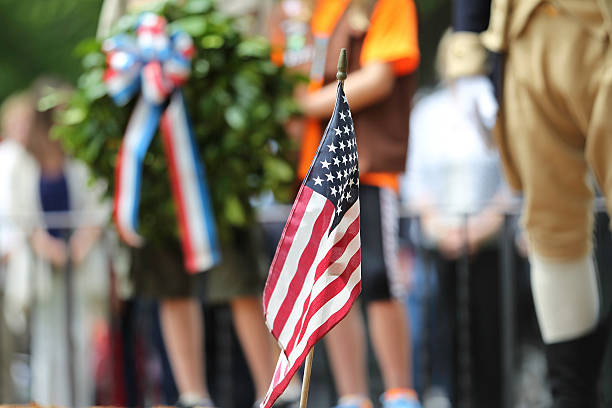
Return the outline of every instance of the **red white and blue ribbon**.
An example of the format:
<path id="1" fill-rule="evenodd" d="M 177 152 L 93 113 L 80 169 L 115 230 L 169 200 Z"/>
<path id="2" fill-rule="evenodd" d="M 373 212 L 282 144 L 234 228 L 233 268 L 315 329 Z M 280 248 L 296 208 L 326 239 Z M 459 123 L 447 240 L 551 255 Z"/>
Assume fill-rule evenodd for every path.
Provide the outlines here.
<path id="1" fill-rule="evenodd" d="M 183 95 L 180 88 L 188 79 L 194 48 L 191 36 L 178 30 L 168 35 L 164 18 L 152 13 L 145 13 L 139 19 L 136 38 L 122 34 L 104 41 L 103 48 L 107 55 L 108 66 L 104 80 L 109 94 L 118 105 L 125 105 L 136 93 L 140 93 L 126 130 L 118 156 L 115 175 L 116 181 L 114 207 L 114 218 L 119 233 L 125 242 L 135 244 L 143 241 L 138 232 L 138 213 L 143 161 L 149 146 L 161 121 L 162 138 L 170 172 L 170 180 L 177 213 L 186 269 L 190 272 L 197 272 L 209 269 L 219 261 L 220 255 L 215 223 L 203 166 L 199 158 Z"/>

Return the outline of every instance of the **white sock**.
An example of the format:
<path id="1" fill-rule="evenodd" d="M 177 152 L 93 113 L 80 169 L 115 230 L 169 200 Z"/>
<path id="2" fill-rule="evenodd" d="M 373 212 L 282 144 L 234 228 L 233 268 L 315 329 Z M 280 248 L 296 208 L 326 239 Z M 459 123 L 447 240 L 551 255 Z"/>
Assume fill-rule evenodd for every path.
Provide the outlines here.
<path id="1" fill-rule="evenodd" d="M 544 258 L 532 253 L 530 257 L 531 267 L 531 281 L 535 307 L 543 339 L 547 344 L 571 340 L 581 336 L 593 330 L 598 322 L 600 304 L 597 275 L 592 257 L 590 255 L 574 261 L 556 261 Z"/>
<path id="2" fill-rule="evenodd" d="M 204 397 L 204 396 L 198 393 L 187 392 L 185 393 L 180 394 L 179 399 L 183 404 L 188 405 L 193 405 L 197 404 L 200 405 L 203 403 L 211 403 L 208 405 L 212 405 L 212 401 L 208 397 Z"/>

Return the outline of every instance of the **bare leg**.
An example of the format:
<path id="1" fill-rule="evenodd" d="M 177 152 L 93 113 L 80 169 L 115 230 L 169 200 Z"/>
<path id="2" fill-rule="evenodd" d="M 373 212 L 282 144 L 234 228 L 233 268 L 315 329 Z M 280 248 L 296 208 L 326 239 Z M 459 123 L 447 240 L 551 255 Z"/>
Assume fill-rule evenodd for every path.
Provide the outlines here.
<path id="1" fill-rule="evenodd" d="M 275 354 L 271 337 L 265 325 L 262 307 L 260 299 L 255 297 L 244 297 L 232 300 L 231 305 L 233 320 L 241 345 L 246 357 L 255 385 L 256 399 L 260 400 L 264 398 L 273 375 L 275 367 Z"/>
<path id="2" fill-rule="evenodd" d="M 337 390 L 340 397 L 351 395 L 368 396 L 366 373 L 366 354 L 365 331 L 363 320 L 358 305 L 355 304 L 345 318 L 328 333 L 325 337 L 327 349 Z"/>
<path id="3" fill-rule="evenodd" d="M 180 395 L 198 395 L 205 399 L 209 397 L 205 379 L 203 343 L 203 327 L 202 316 L 199 304 L 195 299 L 185 298 L 178 299 L 167 299 L 160 302 L 160 314 L 162 330 L 165 343 L 175 379 Z"/>
<path id="4" fill-rule="evenodd" d="M 373 301 L 368 304 L 367 309 L 369 324 L 369 331 L 372 343 L 382 374 L 386 390 L 400 388 L 410 388 L 412 384 L 411 373 L 412 358 L 409 348 L 410 337 L 403 306 L 398 300 L 389 300 L 387 301 Z"/>

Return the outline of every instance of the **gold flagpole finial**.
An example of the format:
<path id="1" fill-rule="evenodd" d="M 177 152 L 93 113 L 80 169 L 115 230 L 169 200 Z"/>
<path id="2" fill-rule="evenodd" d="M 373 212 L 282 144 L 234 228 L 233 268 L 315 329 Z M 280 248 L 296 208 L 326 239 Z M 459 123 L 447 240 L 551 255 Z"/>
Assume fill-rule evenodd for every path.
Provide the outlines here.
<path id="1" fill-rule="evenodd" d="M 346 48 L 342 48 L 339 56 L 337 68 L 337 72 L 336 76 L 338 81 L 344 81 L 347 77 L 347 68 L 348 64 Z"/>

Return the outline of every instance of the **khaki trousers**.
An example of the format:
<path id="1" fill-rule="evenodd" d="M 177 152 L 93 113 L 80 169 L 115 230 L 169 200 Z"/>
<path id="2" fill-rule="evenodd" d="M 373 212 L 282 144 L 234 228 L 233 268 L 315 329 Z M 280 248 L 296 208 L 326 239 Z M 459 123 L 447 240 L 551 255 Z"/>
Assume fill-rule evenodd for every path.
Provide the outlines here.
<path id="1" fill-rule="evenodd" d="M 604 20 L 595 0 L 544 2 L 535 9 L 522 29 L 509 42 L 504 81 L 502 110 L 496 133 L 506 173 L 512 186 L 523 191 L 525 202 L 523 221 L 528 233 L 531 249 L 541 256 L 559 260 L 568 260 L 582 257 L 591 250 L 593 188 L 590 175 L 591 171 L 607 199 L 608 211 L 612 210 L 612 53 L 609 30 L 605 29 Z M 564 4 L 579 4 L 576 8 L 564 7 Z"/>

